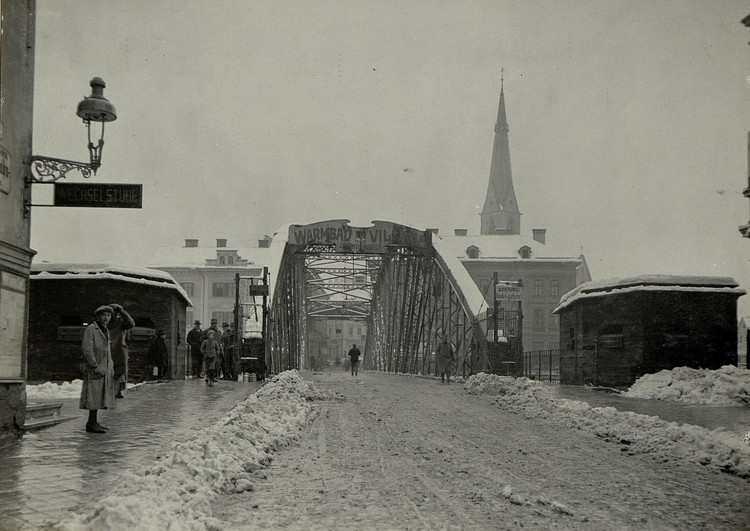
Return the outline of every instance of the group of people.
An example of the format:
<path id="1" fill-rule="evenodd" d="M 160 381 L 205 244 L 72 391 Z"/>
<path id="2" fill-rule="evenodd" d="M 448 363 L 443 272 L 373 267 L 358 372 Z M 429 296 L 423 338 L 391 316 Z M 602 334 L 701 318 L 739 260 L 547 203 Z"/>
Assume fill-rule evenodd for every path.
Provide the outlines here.
<path id="1" fill-rule="evenodd" d="M 190 348 L 191 364 L 191 373 L 194 378 L 205 378 L 207 385 L 212 386 L 216 383 L 220 374 L 226 379 L 235 379 L 233 354 L 234 342 L 234 333 L 229 323 L 223 323 L 221 332 L 218 328 L 218 319 L 211 319 L 210 327 L 205 330 L 201 330 L 201 324 L 199 320 L 194 321 L 193 328 L 188 332 L 186 340 Z"/>

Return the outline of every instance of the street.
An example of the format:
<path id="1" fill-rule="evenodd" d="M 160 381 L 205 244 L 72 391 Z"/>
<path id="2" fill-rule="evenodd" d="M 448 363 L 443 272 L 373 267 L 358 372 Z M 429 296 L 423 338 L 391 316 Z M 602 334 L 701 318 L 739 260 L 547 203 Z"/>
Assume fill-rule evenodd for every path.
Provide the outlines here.
<path id="1" fill-rule="evenodd" d="M 391 374 L 362 373 L 356 378 L 338 369 L 302 375 L 319 387 L 343 394 L 343 401 L 317 401 L 313 418 L 304 429 L 299 441 L 279 451 L 269 467 L 255 472 L 258 479 L 254 492 L 221 495 L 213 502 L 213 516 L 232 529 L 571 529 L 750 529 L 750 484 L 745 480 L 667 455 L 630 453 L 627 446 L 542 419 L 528 419 L 492 404 L 493 396 L 467 394 L 460 383 L 441 384 L 433 379 Z"/>

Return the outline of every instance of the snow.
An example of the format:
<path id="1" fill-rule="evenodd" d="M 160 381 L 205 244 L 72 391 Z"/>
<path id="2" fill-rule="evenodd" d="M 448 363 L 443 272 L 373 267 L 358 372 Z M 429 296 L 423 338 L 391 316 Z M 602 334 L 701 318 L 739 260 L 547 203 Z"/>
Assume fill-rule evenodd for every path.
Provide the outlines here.
<path id="1" fill-rule="evenodd" d="M 695 369 L 684 367 L 679 367 L 672 370 L 663 370 L 657 373 L 645 375 L 636 381 L 623 395 L 627 397 L 677 401 L 693 404 L 708 405 L 743 405 L 750 404 L 750 371 L 727 365 L 717 370 Z"/>
<path id="2" fill-rule="evenodd" d="M 162 529 L 167 521 L 171 530 L 210 530 L 223 528 L 221 523 L 211 515 L 211 502 L 223 493 L 251 491 L 256 487 L 254 472 L 268 465 L 273 458 L 272 453 L 286 446 L 299 437 L 299 431 L 306 424 L 313 408 L 311 401 L 337 399 L 337 394 L 316 389 L 311 383 L 303 381 L 297 371 L 287 371 L 275 377 L 271 381 L 230 411 L 216 423 L 201 430 L 185 441 L 176 443 L 152 466 L 138 473 L 125 473 L 104 498 L 98 501 L 88 513 L 71 515 L 54 527 L 63 530 L 98 529 L 105 530 L 136 529 Z"/>
<path id="3" fill-rule="evenodd" d="M 340 400 L 342 395 L 318 388 L 295 371 L 285 371 L 227 413 L 215 424 L 204 428 L 185 441 L 173 443 L 151 466 L 137 473 L 126 473 L 103 498 L 84 514 L 71 515 L 55 527 L 64 530 L 95 529 L 157 529 L 169 522 L 172 530 L 211 530 L 224 528 L 224 524 L 212 515 L 212 503 L 223 494 L 254 491 L 262 471 L 273 459 L 273 454 L 297 440 L 301 431 L 319 411 L 312 402 L 319 400 Z M 494 395 L 493 404 L 504 409 L 566 429 L 583 431 L 622 446 L 630 455 L 649 454 L 665 460 L 684 460 L 746 479 L 750 477 L 750 438 L 720 429 L 711 431 L 698 426 L 668 422 L 657 417 L 619 411 L 611 407 L 591 407 L 587 402 L 555 398 L 553 385 L 528 379 L 478 373 L 463 381 L 464 392 L 477 395 Z M 750 390 L 750 371 L 727 366 L 715 371 L 680 368 L 642 377 L 623 396 L 658 400 L 677 400 L 692 404 L 741 404 Z M 78 397 L 81 380 L 60 384 L 48 383 L 27 387 L 28 397 L 50 398 Z M 509 486 L 500 494 L 513 504 L 547 504 L 552 511 L 568 515 L 571 509 L 557 502 L 544 499 L 528 499 L 516 493 Z"/>
<path id="4" fill-rule="evenodd" d="M 611 407 L 592 407 L 586 402 L 566 399 L 554 398 L 549 384 L 523 378 L 517 378 L 480 373 L 467 379 L 464 388 L 468 393 L 497 395 L 495 404 L 505 409 L 519 413 L 528 418 L 541 418 L 565 428 L 586 431 L 606 440 L 618 442 L 626 446 L 629 453 L 658 454 L 668 459 L 681 458 L 745 478 L 750 478 L 750 444 L 737 434 L 721 430 L 711 430 L 701 427 L 664 421 L 657 417 L 621 411 Z M 680 368 L 670 371 L 663 371 L 651 378 L 645 377 L 636 382 L 626 396 L 652 397 L 677 396 L 668 389 L 673 382 L 678 382 L 682 389 L 687 390 L 691 384 L 696 391 L 680 393 L 696 401 L 701 394 L 710 404 L 725 403 L 721 400 L 733 400 L 739 389 L 746 392 L 750 383 L 750 375 L 739 376 L 739 369 L 725 367 L 716 371 L 706 371 L 699 377 L 685 377 L 691 369 Z"/>
<path id="5" fill-rule="evenodd" d="M 560 304 L 554 311 L 556 313 L 576 301 L 585 298 L 604 296 L 612 294 L 628 293 L 640 291 L 668 291 L 718 293 L 728 293 L 740 296 L 746 293 L 744 289 L 738 288 L 739 284 L 731 277 L 699 276 L 653 275 L 629 277 L 589 281 L 578 286 L 561 297 Z"/>
<path id="6" fill-rule="evenodd" d="M 27 385 L 26 388 L 27 399 L 32 400 L 49 400 L 58 399 L 79 398 L 81 393 L 82 384 L 82 380 L 77 379 L 70 382 L 63 382 L 60 384 L 49 382 L 37 385 Z"/>

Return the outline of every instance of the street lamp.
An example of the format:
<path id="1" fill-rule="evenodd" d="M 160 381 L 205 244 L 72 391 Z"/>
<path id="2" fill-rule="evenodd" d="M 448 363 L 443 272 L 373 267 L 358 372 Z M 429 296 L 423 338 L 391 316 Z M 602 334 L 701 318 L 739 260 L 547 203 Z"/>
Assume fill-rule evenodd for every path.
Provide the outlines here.
<path id="1" fill-rule="evenodd" d="M 92 92 L 90 96 L 86 96 L 78 105 L 76 115 L 81 118 L 86 126 L 88 135 L 88 148 L 91 162 L 87 163 L 35 155 L 31 157 L 31 166 L 32 174 L 29 180 L 33 183 L 52 183 L 60 179 L 65 178 L 67 173 L 73 170 L 79 170 L 85 179 L 91 177 L 101 165 L 102 150 L 104 143 L 104 123 L 116 120 L 116 111 L 114 105 L 102 94 L 106 84 L 100 77 L 94 77 L 90 82 Z M 101 124 L 99 137 L 95 144 L 92 140 L 92 122 Z"/>

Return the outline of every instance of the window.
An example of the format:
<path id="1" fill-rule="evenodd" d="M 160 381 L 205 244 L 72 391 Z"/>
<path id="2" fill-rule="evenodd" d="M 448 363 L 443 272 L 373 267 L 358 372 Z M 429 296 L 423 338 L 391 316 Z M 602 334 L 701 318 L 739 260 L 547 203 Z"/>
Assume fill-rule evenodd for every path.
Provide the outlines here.
<path id="1" fill-rule="evenodd" d="M 211 315 L 212 319 L 217 319 L 220 328 L 224 322 L 231 324 L 235 323 L 234 322 L 234 315 L 232 311 L 214 311 Z"/>
<path id="2" fill-rule="evenodd" d="M 229 256 L 228 259 L 228 265 L 233 265 L 234 263 L 234 258 L 233 256 Z"/>
<path id="3" fill-rule="evenodd" d="M 350 326 L 348 329 L 348 333 L 349 337 L 352 337 L 353 335 L 353 327 Z"/>
<path id="4" fill-rule="evenodd" d="M 219 264 L 221 265 L 225 265 L 225 260 L 226 260 L 224 256 L 220 256 L 219 259 Z"/>
<path id="5" fill-rule="evenodd" d="M 235 284 L 232 282 L 226 282 L 224 283 L 212 283 L 212 296 L 217 297 L 235 297 Z"/>
<path id="6" fill-rule="evenodd" d="M 559 279 L 551 279 L 550 282 L 550 295 L 555 296 L 559 296 L 560 294 L 560 283 Z"/>
<path id="7" fill-rule="evenodd" d="M 337 336 L 342 334 L 342 329 L 340 328 L 336 328 L 335 331 L 335 333 Z"/>
<path id="8" fill-rule="evenodd" d="M 541 279 L 535 279 L 533 282 L 533 289 L 534 295 L 539 296 L 544 295 L 544 287 L 543 280 Z"/>
<path id="9" fill-rule="evenodd" d="M 362 330 L 360 326 L 358 326 L 357 329 L 357 335 L 360 336 L 362 335 Z"/>
<path id="10" fill-rule="evenodd" d="M 544 326 L 544 313 L 542 309 L 535 309 L 534 312 L 534 326 L 535 328 L 539 328 Z"/>
<path id="11" fill-rule="evenodd" d="M 559 315 L 555 314 L 553 309 L 552 311 L 551 309 L 550 314 L 549 322 L 551 326 L 558 327 L 559 325 Z"/>
<path id="12" fill-rule="evenodd" d="M 194 322 L 193 311 L 187 311 L 186 316 L 186 322 L 189 327 L 192 328 Z"/>
<path id="13" fill-rule="evenodd" d="M 183 288 L 187 295 L 192 297 L 194 294 L 194 283 L 192 282 L 184 282 L 179 285 Z"/>

